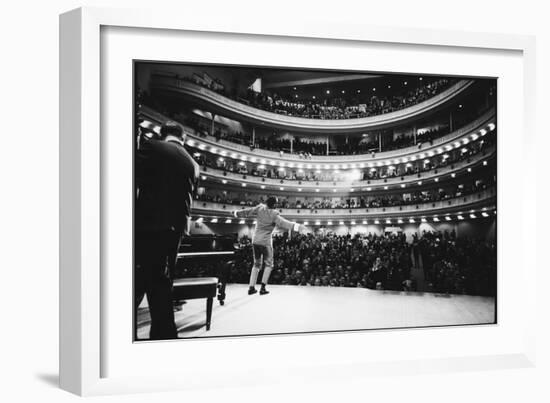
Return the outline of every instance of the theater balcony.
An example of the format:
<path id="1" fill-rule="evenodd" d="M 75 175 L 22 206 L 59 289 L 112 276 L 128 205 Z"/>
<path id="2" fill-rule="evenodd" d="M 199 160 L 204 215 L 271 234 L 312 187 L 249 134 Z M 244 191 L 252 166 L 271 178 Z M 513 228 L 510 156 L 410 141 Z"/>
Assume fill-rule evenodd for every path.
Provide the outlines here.
<path id="1" fill-rule="evenodd" d="M 496 187 L 492 187 L 482 191 L 462 196 L 434 202 L 375 208 L 345 208 L 323 209 L 279 209 L 280 213 L 288 219 L 309 225 L 331 225 L 343 221 L 347 224 L 361 223 L 365 220 L 372 224 L 381 224 L 399 223 L 404 220 L 416 220 L 423 223 L 422 219 L 432 222 L 471 219 L 490 217 L 489 212 L 496 212 Z M 195 220 L 199 219 L 215 223 L 228 223 L 251 224 L 254 220 L 238 220 L 233 217 L 233 211 L 243 209 L 241 206 L 208 202 L 196 202 L 193 207 L 192 214 Z"/>
<path id="2" fill-rule="evenodd" d="M 314 119 L 284 115 L 255 108 L 227 97 L 209 89 L 173 75 L 154 75 L 151 80 L 151 90 L 188 100 L 201 107 L 213 113 L 222 115 L 229 118 L 263 127 L 323 135 L 346 134 L 363 132 L 367 130 L 380 129 L 408 123 L 435 112 L 449 103 L 466 94 L 475 82 L 471 80 L 459 80 L 441 92 L 428 99 L 408 107 L 383 114 L 360 118 L 344 119 Z"/>
<path id="3" fill-rule="evenodd" d="M 351 191 L 361 192 L 367 191 L 400 189 L 407 187 L 450 180 L 463 174 L 469 175 L 477 169 L 481 169 L 493 161 L 496 151 L 496 145 L 493 145 L 463 160 L 441 167 L 407 175 L 376 179 L 360 180 L 355 180 L 353 174 L 341 175 L 338 180 L 325 181 L 321 180 L 305 180 L 270 178 L 248 174 L 243 174 L 202 166 L 201 171 L 201 186 L 216 187 L 229 187 L 244 188 L 248 191 L 264 191 L 282 195 L 293 193 L 314 193 L 318 195 L 329 195 L 334 192 L 345 193 Z"/>
<path id="4" fill-rule="evenodd" d="M 394 150 L 366 154 L 346 155 L 314 155 L 305 160 L 297 154 L 276 152 L 247 146 L 224 140 L 218 140 L 213 136 L 201 134 L 186 126 L 185 131 L 187 135 L 187 145 L 208 152 L 248 162 L 266 164 L 274 166 L 306 168 L 324 169 L 353 168 L 360 168 L 368 166 L 381 166 L 418 160 L 440 154 L 468 143 L 496 129 L 496 108 L 491 108 L 477 118 L 465 125 L 428 143 L 401 148 Z M 142 127 L 158 132 L 160 125 L 170 119 L 148 107 L 142 106 L 139 112 Z"/>

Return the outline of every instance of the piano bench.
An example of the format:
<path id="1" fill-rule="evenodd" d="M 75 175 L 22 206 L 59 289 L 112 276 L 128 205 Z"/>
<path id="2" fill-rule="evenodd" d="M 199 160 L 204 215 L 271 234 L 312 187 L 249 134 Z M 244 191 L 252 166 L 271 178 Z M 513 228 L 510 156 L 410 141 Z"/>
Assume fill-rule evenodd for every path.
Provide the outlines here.
<path id="1" fill-rule="evenodd" d="M 197 278 L 183 278 L 174 280 L 173 285 L 173 299 L 176 301 L 194 299 L 205 298 L 207 299 L 206 322 L 206 331 L 210 330 L 212 312 L 213 300 L 217 293 L 218 277 L 199 277 Z"/>

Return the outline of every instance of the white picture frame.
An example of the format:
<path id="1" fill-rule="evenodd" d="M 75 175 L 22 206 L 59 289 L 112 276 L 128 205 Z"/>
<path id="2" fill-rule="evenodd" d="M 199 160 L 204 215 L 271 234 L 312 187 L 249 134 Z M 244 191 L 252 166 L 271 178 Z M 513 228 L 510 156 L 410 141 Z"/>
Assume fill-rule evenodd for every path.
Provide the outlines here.
<path id="1" fill-rule="evenodd" d="M 530 36 L 365 26 L 344 22 L 316 21 L 313 16 L 298 24 L 282 21 L 224 19 L 210 15 L 188 15 L 183 19 L 176 13 L 148 10 L 124 10 L 97 8 L 81 8 L 61 15 L 60 24 L 60 384 L 63 389 L 81 395 L 146 392 L 231 385 L 255 385 L 259 383 L 294 382 L 298 373 L 301 378 L 335 380 L 350 375 L 361 376 L 526 367 L 535 365 L 536 282 L 526 282 L 513 296 L 506 292 L 511 276 L 499 275 L 498 309 L 510 307 L 516 297 L 525 314 L 522 321 L 499 317 L 499 325 L 482 329 L 484 337 L 504 337 L 500 350 L 486 353 L 469 345 L 449 354 L 438 352 L 431 354 L 412 353 L 385 359 L 359 353 L 350 360 L 343 361 L 334 356 L 318 360 L 308 353 L 307 344 L 321 340 L 325 346 L 336 346 L 343 342 L 352 346 L 363 337 L 402 337 L 405 330 L 316 336 L 268 337 L 195 342 L 193 355 L 179 342 L 150 343 L 133 353 L 148 361 L 157 351 L 166 361 L 168 345 L 175 356 L 186 354 L 187 359 L 178 372 L 171 367 L 155 375 L 145 373 L 141 376 L 107 369 L 106 361 L 118 346 L 110 341 L 105 328 L 105 318 L 110 311 L 102 270 L 110 246 L 103 235 L 106 184 L 105 178 L 112 174 L 106 167 L 106 142 L 102 142 L 102 65 L 102 30 L 109 27 L 250 36 L 256 41 L 288 40 L 298 43 L 319 40 L 347 44 L 373 43 L 379 46 L 427 47 L 474 51 L 478 53 L 497 51 L 514 53 L 522 72 L 518 86 L 522 108 L 515 122 L 522 135 L 523 146 L 515 156 L 526 164 L 534 151 L 535 41 Z M 272 355 L 268 365 L 257 362 L 250 366 L 238 362 L 243 351 L 267 347 L 278 353 L 286 348 L 303 350 L 303 356 Z M 536 277 L 535 245 L 523 241 L 514 252 L 520 255 L 522 276 Z M 536 211 L 519 202 L 514 220 L 521 223 L 520 234 L 535 233 Z M 200 353 L 208 350 L 226 352 L 228 361 L 233 363 L 230 373 L 203 363 Z M 510 213 L 502 202 L 510 190 L 508 186 L 500 186 L 498 224 L 500 229 Z M 514 181 L 517 177 L 503 177 L 503 162 L 512 151 L 504 143 L 499 149 L 499 183 Z M 499 270 L 513 253 L 503 245 L 499 237 Z M 468 340 L 473 335 L 469 327 L 453 329 L 452 337 Z M 447 329 L 416 330 L 432 338 L 447 337 Z M 523 187 L 534 189 L 535 175 L 521 179 Z M 246 374 L 259 369 L 252 381 Z M 335 369 L 329 378 L 326 374 L 326 368 Z M 419 334 L 408 332 L 411 338 Z M 503 123 L 499 115 L 499 129 Z M 131 334 L 126 338 L 131 345 Z"/>

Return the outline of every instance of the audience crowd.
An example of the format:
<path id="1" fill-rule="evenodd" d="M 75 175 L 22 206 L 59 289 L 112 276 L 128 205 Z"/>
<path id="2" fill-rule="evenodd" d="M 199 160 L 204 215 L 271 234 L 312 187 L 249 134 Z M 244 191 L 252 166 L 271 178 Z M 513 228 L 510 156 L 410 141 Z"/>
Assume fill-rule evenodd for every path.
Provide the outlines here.
<path id="1" fill-rule="evenodd" d="M 455 80 L 441 79 L 420 81 L 421 84 L 402 93 L 385 96 L 369 95 L 358 93 L 347 96 L 327 96 L 318 100 L 313 98 L 308 100 L 283 95 L 273 92 L 257 92 L 249 88 L 245 94 L 235 95 L 226 91 L 225 86 L 221 85 L 219 80 L 198 80 L 195 75 L 191 77 L 183 77 L 182 79 L 202 86 L 228 97 L 256 108 L 284 115 L 315 119 L 342 119 L 361 118 L 383 114 L 406 108 L 426 100 L 441 92 L 450 86 Z"/>
<path id="2" fill-rule="evenodd" d="M 282 196 L 279 201 L 279 207 L 285 209 L 333 209 L 374 208 L 400 206 L 442 201 L 471 194 L 485 190 L 495 184 L 494 175 L 483 179 L 470 180 L 465 183 L 423 190 L 411 190 L 386 195 L 349 197 L 325 197 L 321 200 L 311 200 L 296 198 L 288 199 Z M 264 196 L 257 194 L 252 194 L 222 191 L 216 193 L 212 188 L 196 195 L 196 200 L 200 201 L 245 206 L 253 206 L 264 202 Z"/>
<path id="3" fill-rule="evenodd" d="M 270 279 L 271 284 L 302 286 L 353 287 L 399 291 L 416 291 L 418 278 L 411 272 L 413 267 L 423 270 L 426 291 L 441 293 L 476 295 L 495 295 L 496 257 L 495 245 L 481 240 L 465 237 L 457 238 L 454 232 L 424 232 L 419 236 L 415 234 L 409 242 L 404 234 L 366 235 L 337 235 L 333 234 L 315 235 L 295 235 L 291 237 L 286 233 L 274 237 L 274 267 Z M 247 283 L 252 265 L 252 250 L 249 237 L 242 237 L 230 269 L 229 283 Z M 177 275 L 183 277 L 212 275 L 217 269 L 215 263 L 191 263 L 182 268 Z"/>
<path id="4" fill-rule="evenodd" d="M 249 146 L 251 150 L 258 149 L 273 151 L 297 155 L 302 159 L 310 159 L 314 156 L 375 154 L 382 151 L 388 151 L 415 146 L 420 149 L 425 145 L 432 145 L 434 140 L 451 132 L 448 125 L 441 125 L 428 130 L 418 132 L 416 138 L 411 134 L 403 134 L 393 137 L 389 135 L 385 136 L 381 144 L 377 137 L 373 140 L 360 136 L 348 137 L 347 141 L 341 141 L 337 138 L 335 143 L 327 146 L 326 140 L 320 141 L 305 139 L 295 136 L 291 139 L 274 134 L 269 136 L 256 137 L 253 144 L 251 135 L 240 131 L 233 132 L 215 127 L 213 135 L 216 141 L 223 140 L 238 144 Z M 210 128 L 196 118 L 186 118 L 171 114 L 170 116 L 190 127 L 199 135 L 203 137 L 210 135 Z"/>
<path id="5" fill-rule="evenodd" d="M 488 136 L 476 142 L 471 142 L 464 146 L 423 160 L 418 160 L 410 163 L 372 168 L 356 169 L 355 175 L 349 176 L 350 171 L 315 170 L 292 168 L 278 168 L 259 164 L 255 164 L 221 157 L 207 153 L 203 153 L 196 149 L 189 149 L 196 160 L 202 167 L 204 172 L 210 168 L 217 169 L 227 172 L 273 179 L 286 180 L 336 182 L 343 181 L 348 182 L 376 180 L 419 174 L 446 167 L 455 163 L 467 160 L 478 153 L 484 155 L 487 149 L 494 144 L 496 136 Z"/>

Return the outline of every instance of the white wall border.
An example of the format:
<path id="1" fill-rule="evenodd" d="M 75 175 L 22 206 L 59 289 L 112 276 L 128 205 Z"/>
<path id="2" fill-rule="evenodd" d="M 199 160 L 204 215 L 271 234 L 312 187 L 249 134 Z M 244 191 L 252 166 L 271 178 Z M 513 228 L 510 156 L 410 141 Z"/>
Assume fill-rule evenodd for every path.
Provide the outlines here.
<path id="1" fill-rule="evenodd" d="M 473 48 L 515 50 L 523 53 L 524 77 L 524 159 L 535 156 L 535 40 L 527 36 L 367 26 L 341 22 L 307 20 L 293 21 L 244 20 L 206 15 L 197 15 L 183 19 L 184 12 L 162 12 L 155 10 L 128 10 L 85 8 L 62 14 L 60 21 L 60 287 L 60 383 L 62 388 L 81 395 L 89 395 L 208 387 L 210 382 L 198 373 L 196 377 L 167 376 L 157 377 L 101 377 L 102 361 L 102 339 L 100 329 L 101 318 L 100 269 L 101 262 L 100 215 L 101 163 L 100 124 L 100 26 L 112 26 L 222 32 L 304 38 L 319 38 Z M 335 380 L 335 373 L 352 373 L 357 377 L 372 375 L 391 375 L 445 371 L 462 371 L 531 366 L 535 363 L 536 295 L 536 282 L 527 282 L 515 297 L 525 298 L 530 308 L 525 327 L 526 342 L 522 350 L 503 355 L 417 360 L 406 356 L 404 360 L 385 363 L 367 363 L 358 361 L 343 368 L 331 366 L 330 377 L 325 367 L 310 368 L 310 379 Z M 289 368 L 278 376 L 255 374 L 255 379 L 248 379 L 239 373 L 226 375 L 225 381 L 212 386 L 253 385 L 263 382 L 276 383 L 303 382 L 303 369 Z M 535 246 L 525 239 L 521 247 L 521 253 L 527 257 L 523 275 L 536 278 Z M 535 233 L 536 211 L 533 198 L 529 203 L 522 203 L 523 233 Z M 523 185 L 525 189 L 536 189 L 536 175 L 529 175 Z"/>

